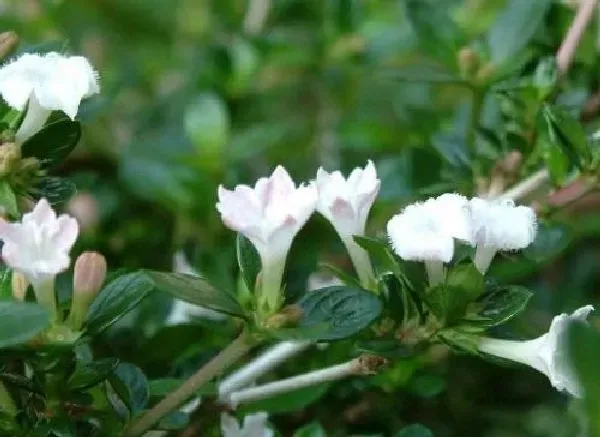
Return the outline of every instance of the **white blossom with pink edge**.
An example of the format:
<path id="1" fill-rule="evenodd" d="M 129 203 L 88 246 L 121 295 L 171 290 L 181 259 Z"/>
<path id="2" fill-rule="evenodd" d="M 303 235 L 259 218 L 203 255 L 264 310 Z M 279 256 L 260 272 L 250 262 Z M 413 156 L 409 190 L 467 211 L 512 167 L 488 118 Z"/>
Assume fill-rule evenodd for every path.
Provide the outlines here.
<path id="1" fill-rule="evenodd" d="M 268 312 L 277 310 L 282 303 L 281 282 L 287 254 L 296 235 L 314 211 L 317 201 L 317 191 L 314 183 L 297 187 L 283 166 L 278 166 L 269 178 L 260 178 L 253 187 L 238 184 L 232 191 L 220 186 L 218 190 L 218 202 L 216 206 L 225 225 L 231 229 L 240 233 L 250 240 L 258 251 L 262 262 L 261 279 L 262 285 L 259 297 L 259 307 L 266 306 Z"/>
<path id="2" fill-rule="evenodd" d="M 222 413 L 221 418 L 221 429 L 223 437 L 273 437 L 275 432 L 268 427 L 268 414 L 264 412 L 258 412 L 244 417 L 243 424 L 241 428 L 236 418 L 225 413 Z"/>
<path id="3" fill-rule="evenodd" d="M 380 181 L 377 177 L 376 169 L 372 161 L 368 161 L 367 165 L 363 168 L 355 168 L 346 180 L 339 170 L 329 173 L 321 168 L 317 171 L 316 182 L 318 193 L 317 211 L 330 221 L 346 247 L 351 257 L 360 279 L 364 286 L 369 286 L 373 279 L 373 273 L 371 263 L 368 254 L 354 242 L 353 235 L 364 236 L 366 223 L 372 205 L 377 196 L 380 186 Z"/>
<path id="4" fill-rule="evenodd" d="M 82 99 L 98 93 L 100 90 L 97 73 L 86 58 L 81 56 L 66 56 L 55 52 L 51 52 L 43 55 L 27 53 L 0 68 L 0 93 L 6 102 L 14 109 L 21 111 L 28 110 L 16 134 L 17 142 L 22 143 L 41 129 L 52 111 L 56 110 L 64 112 L 70 119 L 75 119 Z"/>
<path id="5" fill-rule="evenodd" d="M 573 396 L 581 398 L 584 394 L 569 359 L 566 334 L 569 324 L 574 321 L 585 321 L 594 308 L 591 304 L 578 309 L 571 314 L 560 314 L 552 320 L 549 331 L 538 338 L 526 341 L 517 341 L 488 338 L 481 338 L 477 348 L 482 352 L 527 365 L 546 375 L 553 387 L 560 391 L 565 391 Z"/>
<path id="6" fill-rule="evenodd" d="M 2 250 L 2 256 L 5 263 L 12 269 L 25 275 L 34 288 L 38 302 L 54 314 L 56 309 L 53 284 L 55 276 L 69 267 L 70 263 L 69 253 L 78 236 L 78 225 L 75 219 L 65 214 L 58 216 L 49 204 L 46 199 L 41 199 L 31 212 L 23 215 L 21 222 L 11 223 L 0 219 L 0 238 L 4 243 Z"/>

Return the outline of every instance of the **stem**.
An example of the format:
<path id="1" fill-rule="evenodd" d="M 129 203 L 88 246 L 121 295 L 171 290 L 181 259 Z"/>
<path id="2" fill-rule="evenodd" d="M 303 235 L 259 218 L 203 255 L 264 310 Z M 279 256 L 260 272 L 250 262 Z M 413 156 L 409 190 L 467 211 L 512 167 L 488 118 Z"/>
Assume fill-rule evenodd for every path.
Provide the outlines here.
<path id="1" fill-rule="evenodd" d="M 50 313 L 51 321 L 58 321 L 58 315 L 55 292 L 54 291 L 54 277 L 46 278 L 38 282 L 32 283 L 37 302 Z"/>
<path id="2" fill-rule="evenodd" d="M 336 381 L 350 376 L 359 375 L 370 374 L 376 371 L 382 365 L 382 360 L 372 356 L 364 355 L 347 362 L 315 371 L 255 387 L 235 392 L 230 395 L 230 403 L 234 408 L 240 404 L 259 400 L 296 390 L 327 382 Z"/>
<path id="3" fill-rule="evenodd" d="M 15 139 L 17 143 L 21 144 L 40 130 L 50 115 L 51 111 L 41 106 L 34 94 L 29 100 L 26 114 L 20 126 L 15 135 Z"/>
<path id="4" fill-rule="evenodd" d="M 124 434 L 129 437 L 135 437 L 141 435 L 169 413 L 178 407 L 195 394 L 196 391 L 202 386 L 246 354 L 253 347 L 254 343 L 244 332 L 231 343 L 216 356 L 182 384 L 179 388 L 172 392 L 137 420 L 132 423 L 128 430 Z"/>
<path id="5" fill-rule="evenodd" d="M 0 411 L 12 417 L 16 416 L 18 411 L 14 402 L 10 394 L 3 383 L 0 381 Z"/>
<path id="6" fill-rule="evenodd" d="M 351 237 L 342 239 L 349 254 L 355 269 L 359 277 L 361 283 L 364 288 L 368 290 L 376 290 L 375 283 L 375 279 L 370 258 L 367 252 L 355 243 Z"/>
<path id="7" fill-rule="evenodd" d="M 520 200 L 538 189 L 550 180 L 550 172 L 546 169 L 542 169 L 516 185 L 498 197 L 505 199 Z"/>
<path id="8" fill-rule="evenodd" d="M 312 343 L 309 341 L 284 341 L 270 348 L 254 360 L 232 374 L 220 383 L 218 389 L 220 399 L 224 401 L 233 392 L 249 385 L 268 372 L 287 360 L 308 348 Z"/>
<path id="9" fill-rule="evenodd" d="M 497 251 L 496 248 L 482 245 L 478 245 L 476 251 L 474 259 L 474 263 L 475 265 L 482 275 L 484 275 L 488 269 Z"/>
<path id="10" fill-rule="evenodd" d="M 445 278 L 444 267 L 442 261 L 426 261 L 424 262 L 429 284 L 430 286 L 434 286 L 444 282 Z"/>
<path id="11" fill-rule="evenodd" d="M 575 17 L 556 55 L 557 66 L 560 74 L 565 74 L 568 70 L 574 58 L 576 50 L 585 31 L 594 14 L 594 10 L 599 0 L 580 0 L 580 5 Z"/>

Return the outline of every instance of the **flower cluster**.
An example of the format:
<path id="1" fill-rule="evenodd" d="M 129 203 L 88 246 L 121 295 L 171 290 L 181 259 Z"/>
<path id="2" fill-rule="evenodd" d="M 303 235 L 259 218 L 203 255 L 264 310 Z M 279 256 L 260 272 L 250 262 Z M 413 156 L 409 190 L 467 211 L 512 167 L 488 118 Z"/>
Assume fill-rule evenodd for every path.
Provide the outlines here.
<path id="1" fill-rule="evenodd" d="M 388 222 L 387 230 L 393 249 L 402 259 L 414 261 L 423 261 L 427 267 L 430 283 L 435 284 L 444 280 L 443 264 L 451 261 L 454 255 L 455 239 L 477 248 L 474 261 L 481 274 L 486 272 L 496 252 L 523 249 L 533 242 L 536 232 L 536 216 L 531 208 L 523 206 L 515 206 L 514 202 L 507 200 L 487 200 L 476 198 L 470 200 L 458 194 L 444 194 L 436 198 L 407 206 L 401 213 L 396 215 Z"/>
<path id="2" fill-rule="evenodd" d="M 77 239 L 79 228 L 77 221 L 67 214 L 57 215 L 46 199 L 42 198 L 29 213 L 24 214 L 21 221 L 12 223 L 0 219 L 0 238 L 3 242 L 2 257 L 5 263 L 18 274 L 18 285 L 15 296 L 18 299 L 24 299 L 28 282 L 32 285 L 38 303 L 46 308 L 55 321 L 58 319 L 54 286 L 55 276 L 68 269 L 71 263 L 70 252 Z M 76 260 L 74 275 L 74 293 L 69 323 L 76 330 L 80 328 L 89 305 L 101 287 L 106 274 L 106 263 L 102 255 L 92 252 L 85 252 Z"/>
<path id="3" fill-rule="evenodd" d="M 371 207 L 378 193 L 380 182 L 377 178 L 374 164 L 370 161 L 364 169 L 356 168 L 346 180 L 339 172 L 328 173 L 322 169 L 318 171 L 316 180 L 304 185 L 296 186 L 284 167 L 278 166 L 269 178 L 262 178 L 257 181 L 254 187 L 239 185 L 232 191 L 219 186 L 217 208 L 225 225 L 247 237 L 257 249 L 262 262 L 259 308 L 266 308 L 266 312 L 272 312 L 278 309 L 282 303 L 281 282 L 286 259 L 294 238 L 316 209 L 330 221 L 348 249 L 358 273 L 363 283 L 368 283 L 372 277 L 371 265 L 367 254 L 353 242 L 352 236 L 364 234 L 366 220 Z"/>
<path id="4" fill-rule="evenodd" d="M 77 56 L 65 56 L 55 52 L 42 55 L 27 53 L 0 68 L 0 93 L 5 101 L 15 110 L 20 111 L 28 110 L 16 134 L 17 143 L 22 143 L 41 129 L 52 111 L 63 111 L 71 120 L 76 117 L 81 100 L 100 92 L 98 74 L 85 57 Z"/>

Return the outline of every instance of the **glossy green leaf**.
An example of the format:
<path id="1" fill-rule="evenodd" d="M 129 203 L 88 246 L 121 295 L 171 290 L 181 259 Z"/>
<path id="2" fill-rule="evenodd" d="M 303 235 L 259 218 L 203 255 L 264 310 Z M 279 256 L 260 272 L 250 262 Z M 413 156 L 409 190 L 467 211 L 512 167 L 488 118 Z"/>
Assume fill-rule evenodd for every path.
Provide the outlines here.
<path id="1" fill-rule="evenodd" d="M 545 163 L 550 173 L 552 180 L 559 185 L 563 183 L 566 179 L 570 168 L 569 159 L 563 152 L 555 129 L 552 123 L 540 113 L 536 119 L 536 126 L 537 132 L 536 143 L 536 147 L 541 153 Z"/>
<path id="2" fill-rule="evenodd" d="M 69 378 L 67 382 L 68 388 L 71 390 L 83 390 L 94 386 L 105 380 L 116 368 L 119 363 L 118 358 L 105 358 L 93 362 L 85 363 L 78 361 L 74 373 Z"/>
<path id="3" fill-rule="evenodd" d="M 49 315 L 45 309 L 34 303 L 30 303 L 6 301 L 0 301 L 0 348 L 4 348 L 21 344 L 32 338 L 41 332 L 50 325 Z"/>
<path id="4" fill-rule="evenodd" d="M 142 370 L 130 363 L 120 363 L 115 370 L 110 380 L 110 382 L 124 404 L 126 405 L 132 416 L 134 416 L 141 412 L 147 405 L 149 397 L 148 381 Z"/>
<path id="5" fill-rule="evenodd" d="M 513 285 L 515 286 L 504 286 L 496 287 L 484 295 L 479 301 L 472 305 L 468 315 L 464 319 L 469 325 L 483 327 L 490 327 L 500 325 L 521 313 L 524 310 L 533 294 L 525 287 Z"/>
<path id="6" fill-rule="evenodd" d="M 433 433 L 429 429 L 423 425 L 419 424 L 413 424 L 404 428 L 397 433 L 395 437 L 434 437 Z"/>
<path id="7" fill-rule="evenodd" d="M 42 168 L 49 168 L 54 167 L 63 162 L 76 146 L 81 136 L 81 126 L 79 122 L 68 120 L 70 119 L 63 119 L 56 122 L 48 124 L 42 129 L 23 143 L 21 151 L 23 157 L 34 157 L 40 160 Z"/>
<path id="8" fill-rule="evenodd" d="M 271 413 L 288 413 L 302 410 L 323 397 L 327 392 L 330 386 L 327 382 L 309 387 L 296 390 L 280 395 L 275 396 L 270 398 L 253 402 L 242 408 L 243 412 L 248 413 L 261 411 L 265 411 Z"/>
<path id="9" fill-rule="evenodd" d="M 526 46 L 542 23 L 546 13 L 549 10 L 552 0 L 530 0 L 526 1 L 518 0 L 509 0 L 506 5 L 504 11 L 499 15 L 487 36 L 487 41 L 492 62 L 497 65 L 501 65 L 509 61 Z"/>
<path id="10" fill-rule="evenodd" d="M 85 324 L 86 329 L 90 333 L 97 333 L 104 330 L 113 324 L 136 306 L 154 289 L 155 285 L 147 276 L 144 272 L 136 272 L 123 275 L 113 280 L 104 287 L 90 306 Z"/>
<path id="11" fill-rule="evenodd" d="M 474 300 L 484 292 L 485 288 L 485 283 L 483 275 L 479 271 L 473 263 L 469 261 L 449 268 L 446 277 L 446 284 L 452 288 L 462 288 L 465 292 L 467 300 Z"/>
<path id="12" fill-rule="evenodd" d="M 579 121 L 573 118 L 564 108 L 557 106 L 545 105 L 542 110 L 545 118 L 549 126 L 552 126 L 557 142 L 565 154 L 574 165 L 581 168 L 590 162 L 591 158 L 591 151 L 589 147 L 587 137 L 583 128 Z"/>
<path id="13" fill-rule="evenodd" d="M 241 234 L 238 233 L 236 243 L 236 250 L 238 266 L 244 282 L 247 288 L 250 292 L 254 292 L 257 278 L 261 268 L 261 264 L 259 255 L 251 242 Z"/>
<path id="14" fill-rule="evenodd" d="M 360 289 L 343 286 L 333 286 L 306 293 L 298 303 L 303 311 L 303 316 L 298 326 L 307 328 L 314 327 L 323 327 L 324 331 L 318 335 L 318 340 L 336 340 L 350 337 L 370 325 L 380 314 L 382 310 L 382 303 L 373 293 Z"/>
<path id="15" fill-rule="evenodd" d="M 206 307 L 225 314 L 240 317 L 244 317 L 244 312 L 237 300 L 229 292 L 217 289 L 205 279 L 201 277 L 177 273 L 171 273 L 151 271 L 145 271 L 144 274 L 158 290 L 168 293 L 179 299 L 183 300 L 190 303 Z"/>
<path id="16" fill-rule="evenodd" d="M 30 193 L 36 198 L 46 198 L 50 204 L 56 207 L 64 204 L 76 194 L 77 190 L 75 184 L 71 181 L 64 178 L 52 176 L 45 176 L 34 187 L 30 189 Z"/>
<path id="17" fill-rule="evenodd" d="M 558 73 L 556 59 L 553 55 L 540 60 L 534 73 L 533 84 L 537 91 L 539 100 L 543 100 L 552 94 L 556 86 L 558 77 Z"/>

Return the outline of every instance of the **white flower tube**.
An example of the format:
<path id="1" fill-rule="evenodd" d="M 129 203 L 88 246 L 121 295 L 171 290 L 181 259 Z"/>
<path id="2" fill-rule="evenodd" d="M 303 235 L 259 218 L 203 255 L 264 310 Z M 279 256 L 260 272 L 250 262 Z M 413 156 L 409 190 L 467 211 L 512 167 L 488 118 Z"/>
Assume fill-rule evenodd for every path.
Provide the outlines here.
<path id="1" fill-rule="evenodd" d="M 268 427 L 268 414 L 264 412 L 258 412 L 244 417 L 243 426 L 242 424 L 241 428 L 236 418 L 225 413 L 222 413 L 221 418 L 221 429 L 223 437 L 273 437 L 275 432 Z"/>
<path id="2" fill-rule="evenodd" d="M 57 274 L 67 269 L 70 264 L 69 253 L 76 240 L 78 233 L 78 225 L 75 219 L 65 214 L 57 216 L 49 204 L 45 199 L 41 199 L 35 206 L 32 212 L 23 215 L 21 223 L 10 223 L 0 219 L 0 237 L 3 241 L 2 256 L 6 264 L 16 271 L 22 273 L 33 286 L 38 302 L 49 310 L 52 315 L 56 316 L 56 305 L 54 293 L 54 279 Z"/>
<path id="3" fill-rule="evenodd" d="M 56 110 L 64 112 L 72 120 L 76 117 L 81 100 L 99 92 L 98 74 L 85 57 L 77 56 L 67 56 L 54 52 L 43 55 L 27 53 L 0 68 L 0 93 L 6 102 L 14 109 L 21 111 L 28 110 L 16 134 L 16 141 L 21 144 L 41 129 L 52 111 Z"/>
<path id="4" fill-rule="evenodd" d="M 283 301 L 280 291 L 285 261 L 293 240 L 296 235 L 314 211 L 317 201 L 317 191 L 314 184 L 296 186 L 284 167 L 278 166 L 270 177 L 259 179 L 253 188 L 246 185 L 238 185 L 232 192 L 220 186 L 218 192 L 219 201 L 216 206 L 225 225 L 247 237 L 257 249 L 262 262 L 261 279 L 262 284 L 259 296 L 259 308 L 269 313 L 276 311 Z"/>
<path id="5" fill-rule="evenodd" d="M 367 253 L 352 240 L 354 235 L 364 236 L 366 221 L 371 207 L 379 191 L 380 181 L 377 177 L 375 166 L 372 161 L 368 161 L 364 169 L 355 168 L 347 179 L 338 171 L 329 173 L 320 168 L 317 173 L 316 182 L 318 193 L 317 209 L 334 227 L 349 253 L 361 282 L 365 287 L 369 287 L 374 277 L 370 260 Z"/>
<path id="6" fill-rule="evenodd" d="M 473 198 L 470 202 L 470 206 L 473 223 L 473 231 L 474 241 L 477 246 L 474 262 L 481 273 L 485 273 L 497 251 L 506 251 L 523 249 L 531 244 L 534 240 L 537 230 L 536 215 L 532 208 L 521 206 L 516 206 L 512 200 L 494 200 L 490 201 L 477 198 Z"/>
<path id="7" fill-rule="evenodd" d="M 387 232 L 395 253 L 403 259 L 413 261 L 424 261 L 430 285 L 435 285 L 444 281 L 445 276 L 443 264 L 452 260 L 454 253 L 454 239 L 458 239 L 472 245 L 472 232 L 470 214 L 467 198 L 456 194 L 445 194 L 436 198 L 432 198 L 422 203 L 418 203 L 407 206 L 401 213 L 394 216 L 387 224 Z"/>
<path id="8" fill-rule="evenodd" d="M 479 350 L 485 353 L 527 365 L 546 375 L 553 387 L 560 391 L 565 391 L 576 397 L 583 397 L 583 391 L 570 363 L 565 336 L 570 322 L 578 320 L 585 321 L 588 316 L 594 309 L 592 305 L 588 305 L 577 310 L 570 315 L 566 314 L 560 314 L 554 318 L 547 333 L 535 339 L 526 341 L 516 341 L 487 338 L 482 338 L 478 345 Z"/>

